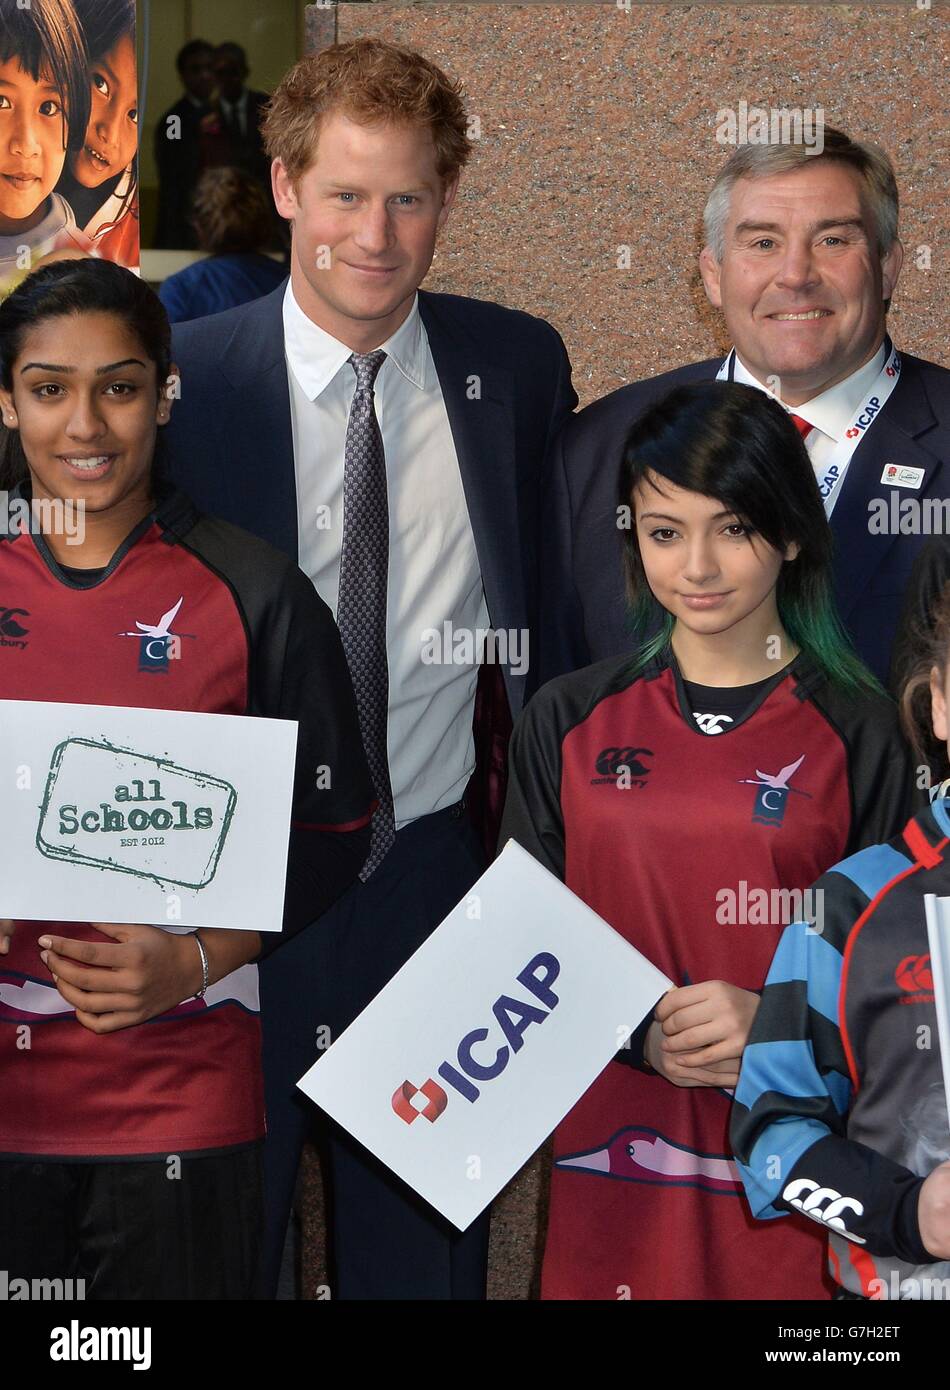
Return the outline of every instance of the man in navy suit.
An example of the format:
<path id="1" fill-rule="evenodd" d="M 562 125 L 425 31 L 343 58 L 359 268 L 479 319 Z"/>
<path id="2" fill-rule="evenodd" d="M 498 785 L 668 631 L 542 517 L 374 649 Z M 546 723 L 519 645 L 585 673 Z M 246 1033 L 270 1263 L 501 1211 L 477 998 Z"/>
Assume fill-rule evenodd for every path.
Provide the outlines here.
<path id="1" fill-rule="evenodd" d="M 214 105 L 219 117 L 219 130 L 207 140 L 206 167 L 225 165 L 240 167 L 253 177 L 269 186 L 270 165 L 264 148 L 261 125 L 264 108 L 269 100 L 268 94 L 244 86 L 250 71 L 244 47 L 236 43 L 224 41 L 215 51 L 212 65 L 218 90 Z"/>
<path id="2" fill-rule="evenodd" d="M 898 197 L 893 171 L 885 154 L 825 127 L 823 153 L 811 155 L 803 145 L 747 145 L 738 147 L 718 176 L 708 200 L 700 267 L 708 299 L 722 312 L 733 346 L 727 357 L 704 360 L 619 389 L 572 417 L 555 446 L 542 567 L 542 679 L 633 648 L 636 639 L 627 622 L 621 561 L 622 526 L 628 514 L 618 510 L 619 462 L 628 428 L 647 406 L 679 383 L 721 376 L 770 390 L 793 415 L 809 452 L 834 535 L 836 596 L 840 614 L 861 657 L 885 681 L 907 579 L 928 525 L 927 499 L 950 497 L 950 474 L 942 463 L 950 447 L 950 371 L 894 349 L 887 334 L 886 313 L 901 267 L 902 249 L 897 237 Z"/>
<path id="3" fill-rule="evenodd" d="M 194 248 L 197 244 L 190 218 L 193 193 L 201 171 L 201 123 L 211 110 L 210 100 L 215 87 L 212 66 L 215 51 L 212 44 L 196 38 L 185 44 L 176 56 L 176 65 L 185 91 L 181 99 L 159 117 L 154 131 L 154 156 L 159 178 L 159 196 L 154 245 L 158 248 Z"/>
<path id="4" fill-rule="evenodd" d="M 268 1135 L 264 1164 L 267 1210 L 265 1293 L 274 1291 L 304 1132 L 316 1113 L 294 1086 L 329 1040 L 361 1010 L 466 893 L 486 865 L 503 799 L 506 734 L 535 677 L 533 662 L 544 459 L 576 401 L 563 342 L 549 323 L 492 303 L 420 290 L 471 148 L 457 85 L 419 54 L 365 38 L 298 62 L 276 90 L 265 126 L 277 209 L 293 228 L 290 283 L 257 302 L 174 329 L 182 395 L 169 438 L 171 472 L 201 507 L 253 530 L 296 558 L 336 615 L 356 688 L 363 735 L 379 801 L 364 879 L 316 924 L 274 953 L 261 969 Z M 487 1214 L 462 1236 L 348 1137 L 335 1130 L 328 1148 L 334 1298 L 483 1298 L 487 1259 Z M 497 635 L 478 666 L 485 629 Z"/>

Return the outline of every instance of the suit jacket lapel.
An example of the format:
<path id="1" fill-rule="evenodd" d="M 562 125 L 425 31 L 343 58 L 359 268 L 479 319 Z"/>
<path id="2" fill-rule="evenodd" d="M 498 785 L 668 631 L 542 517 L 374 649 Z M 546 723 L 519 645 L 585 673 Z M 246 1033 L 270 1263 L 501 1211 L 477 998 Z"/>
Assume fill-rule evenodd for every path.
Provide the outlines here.
<path id="1" fill-rule="evenodd" d="M 854 453 L 830 521 L 835 540 L 836 596 L 840 614 L 846 618 L 898 537 L 892 532 L 877 535 L 869 526 L 872 499 L 888 497 L 894 489 L 881 481 L 884 466 L 893 463 L 924 470 L 919 489 L 895 489 L 900 497 L 922 498 L 930 492 L 941 462 L 921 438 L 935 423 L 934 414 L 912 359 L 905 359 L 898 386 Z"/>
<path id="2" fill-rule="evenodd" d="M 221 371 L 231 387 L 229 432 L 242 440 L 242 449 L 228 462 L 243 493 L 257 498 L 258 515 L 255 531 L 296 561 L 298 553 L 298 520 L 290 395 L 284 346 L 282 305 L 287 282 L 254 303 L 253 309 L 241 318 L 221 353 Z"/>
<path id="3" fill-rule="evenodd" d="M 464 320 L 452 312 L 450 299 L 419 290 L 419 308 L 440 382 L 457 456 L 493 628 L 527 628 L 527 597 L 519 540 L 521 530 L 516 468 L 512 374 L 490 359 L 483 344 L 471 335 Z"/>

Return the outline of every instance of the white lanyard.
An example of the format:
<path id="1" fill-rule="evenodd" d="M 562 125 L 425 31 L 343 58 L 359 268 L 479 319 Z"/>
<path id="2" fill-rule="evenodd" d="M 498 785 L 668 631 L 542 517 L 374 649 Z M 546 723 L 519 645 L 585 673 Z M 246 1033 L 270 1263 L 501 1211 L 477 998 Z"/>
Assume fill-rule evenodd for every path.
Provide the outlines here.
<path id="1" fill-rule="evenodd" d="M 834 442 L 830 459 L 817 479 L 826 514 L 830 514 L 839 488 L 843 480 L 852 456 L 864 435 L 882 409 L 897 383 L 901 367 L 901 361 L 889 338 L 885 338 L 885 363 L 866 396 L 851 418 L 851 422 L 840 440 Z M 735 351 L 733 347 L 717 374 L 717 380 L 734 380 Z M 778 399 L 768 388 L 762 387 L 773 399 Z"/>

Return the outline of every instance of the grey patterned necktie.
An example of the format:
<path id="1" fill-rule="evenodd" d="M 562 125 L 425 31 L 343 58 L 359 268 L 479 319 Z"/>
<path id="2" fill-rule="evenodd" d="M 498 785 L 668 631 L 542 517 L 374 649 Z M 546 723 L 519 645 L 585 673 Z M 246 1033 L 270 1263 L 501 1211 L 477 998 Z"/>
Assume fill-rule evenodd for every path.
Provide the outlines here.
<path id="1" fill-rule="evenodd" d="M 356 372 L 357 384 L 349 414 L 344 451 L 343 533 L 337 621 L 355 693 L 361 734 L 379 806 L 373 816 L 369 856 L 359 875 L 365 881 L 386 855 L 395 837 L 394 809 L 387 750 L 388 708 L 388 665 L 386 635 L 389 540 L 388 495 L 383 442 L 375 411 L 373 384 L 387 353 L 379 349 L 364 355 L 353 353 L 348 360 Z"/>

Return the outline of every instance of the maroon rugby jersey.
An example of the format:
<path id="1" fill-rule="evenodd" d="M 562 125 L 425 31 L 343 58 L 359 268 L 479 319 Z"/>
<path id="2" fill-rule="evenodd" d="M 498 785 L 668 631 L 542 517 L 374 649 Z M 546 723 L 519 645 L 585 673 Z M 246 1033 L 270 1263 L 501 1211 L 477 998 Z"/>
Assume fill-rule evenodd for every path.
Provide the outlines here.
<path id="1" fill-rule="evenodd" d="M 300 571 L 275 549 L 231 525 L 199 515 L 182 493 L 169 493 L 129 536 L 91 587 L 70 579 L 41 538 L 26 532 L 0 536 L 0 697 L 285 718 L 300 723 L 283 934 L 265 938 L 265 952 L 319 916 L 357 875 L 368 848 L 372 790 L 359 734 L 355 702 L 338 632 L 329 610 Z M 202 1001 L 191 1000 L 144 1024 L 98 1037 L 79 1024 L 39 959 L 37 937 L 48 931 L 77 939 L 109 940 L 89 924 L 17 922 L 8 955 L 0 958 L 0 1156 L 143 1156 L 214 1150 L 255 1140 L 264 1133 L 256 964 L 244 966 L 210 988 Z M 139 622 L 153 626 L 174 610 L 167 637 L 133 636 Z M 330 787 L 314 774 L 321 765 L 331 768 Z"/>
<path id="2" fill-rule="evenodd" d="M 514 837 L 678 985 L 720 979 L 759 992 L 783 927 L 781 899 L 763 911 L 752 890 L 807 889 L 824 870 L 850 851 L 889 837 L 908 815 L 913 778 L 891 703 L 883 697 L 845 699 L 802 656 L 764 685 L 745 714 L 710 738 L 696 723 L 670 652 L 638 677 L 631 676 L 629 658 L 611 659 L 548 683 L 527 707 L 513 734 L 509 791 L 501 838 Z M 551 1299 L 827 1299 L 821 1232 L 751 1219 L 727 1135 L 732 1096 L 714 1088 L 679 1088 L 642 1065 L 642 1028 L 637 1048 L 610 1064 L 557 1129 L 542 1296 Z"/>

